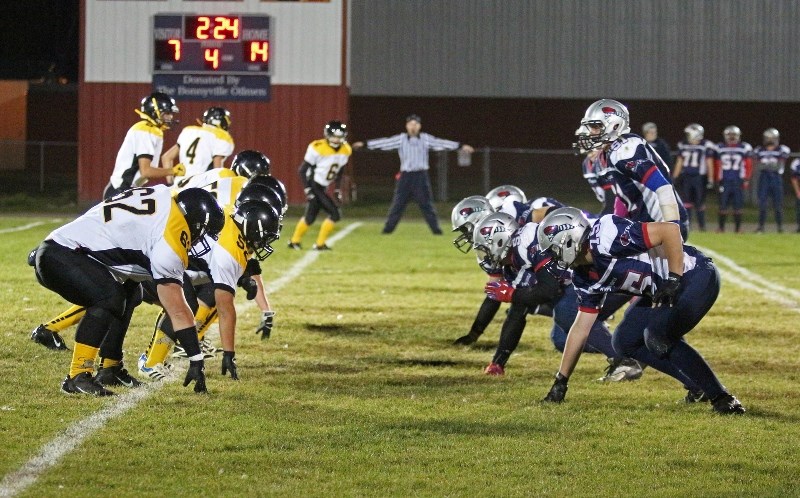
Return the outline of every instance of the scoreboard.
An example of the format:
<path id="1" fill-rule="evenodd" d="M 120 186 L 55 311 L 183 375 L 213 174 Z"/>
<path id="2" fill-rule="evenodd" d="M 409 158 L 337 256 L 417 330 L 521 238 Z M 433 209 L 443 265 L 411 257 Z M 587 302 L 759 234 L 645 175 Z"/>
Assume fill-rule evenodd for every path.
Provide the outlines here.
<path id="1" fill-rule="evenodd" d="M 248 74 L 271 75 L 271 39 L 272 25 L 270 16 L 262 15 L 200 15 L 158 14 L 154 16 L 153 31 L 153 74 L 186 73 L 196 73 Z"/>

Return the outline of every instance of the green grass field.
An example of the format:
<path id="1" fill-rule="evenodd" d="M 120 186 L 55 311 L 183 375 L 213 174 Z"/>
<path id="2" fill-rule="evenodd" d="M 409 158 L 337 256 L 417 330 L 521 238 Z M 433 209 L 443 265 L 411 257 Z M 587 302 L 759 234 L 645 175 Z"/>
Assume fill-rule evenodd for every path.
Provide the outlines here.
<path id="1" fill-rule="evenodd" d="M 585 355 L 571 380 L 567 402 L 557 406 L 540 404 L 561 359 L 549 342 L 550 319 L 530 316 L 522 343 L 508 365 L 506 378 L 488 378 L 481 373 L 493 354 L 503 313 L 473 348 L 452 347 L 452 340 L 467 332 L 481 299 L 483 278 L 473 258 L 454 251 L 450 236 L 433 237 L 419 221 L 404 222 L 393 236 L 380 236 L 380 220 L 362 219 L 363 224 L 269 298 L 278 312 L 271 340 L 262 342 L 255 334 L 259 314 L 242 299 L 237 344 L 240 382 L 221 377 L 218 358 L 207 363 L 209 396 L 197 395 L 173 380 L 147 394 L 134 408 L 110 420 L 21 491 L 20 496 L 98 495 L 131 496 L 635 496 L 792 496 L 800 489 L 798 385 L 800 357 L 796 325 L 800 308 L 800 235 L 692 234 L 691 241 L 731 260 L 719 265 L 725 278 L 719 302 L 688 338 L 705 356 L 725 384 L 749 410 L 743 417 L 715 417 L 707 404 L 683 405 L 684 390 L 675 381 L 649 368 L 639 382 L 607 385 L 596 382 L 606 362 L 597 355 Z M 0 218 L 0 271 L 4 277 L 0 302 L 0 471 L 9 490 L 22 478 L 17 471 L 74 423 L 112 407 L 129 397 L 98 399 L 61 395 L 58 387 L 68 369 L 69 353 L 52 352 L 28 340 L 30 330 L 67 306 L 61 298 L 39 286 L 25 260 L 28 252 L 57 224 L 49 217 Z M 145 304 L 137 310 L 126 343 L 126 361 L 132 371 L 151 334 L 156 308 Z M 276 281 L 306 254 L 284 248 L 296 219 L 288 219 L 277 252 L 265 263 L 264 281 Z M 14 233 L 6 229 L 41 221 L 46 223 Z M 310 247 L 317 229 L 313 226 L 304 243 Z M 63 334 L 71 348 L 74 331 Z"/>

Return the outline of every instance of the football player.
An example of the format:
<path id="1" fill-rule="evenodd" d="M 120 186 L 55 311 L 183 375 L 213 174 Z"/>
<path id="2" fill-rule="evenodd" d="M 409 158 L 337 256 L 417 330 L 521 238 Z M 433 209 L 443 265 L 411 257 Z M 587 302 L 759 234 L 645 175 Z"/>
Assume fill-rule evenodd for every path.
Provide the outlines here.
<path id="1" fill-rule="evenodd" d="M 763 132 L 763 145 L 756 148 L 753 153 L 760 174 L 758 180 L 759 222 L 757 232 L 763 232 L 767 213 L 767 205 L 770 201 L 774 210 L 778 233 L 783 231 L 782 223 L 783 219 L 783 175 L 786 163 L 791 152 L 787 146 L 780 144 L 780 135 L 778 129 L 770 128 Z"/>
<path id="2" fill-rule="evenodd" d="M 588 106 L 577 134 L 577 143 L 580 148 L 587 151 L 600 150 L 615 181 L 615 211 L 626 212 L 629 217 L 637 221 L 673 221 L 680 225 L 684 240 L 688 235 L 688 223 L 686 211 L 670 180 L 670 171 L 666 164 L 642 137 L 631 132 L 628 109 L 618 101 L 609 99 L 601 99 Z"/>
<path id="3" fill-rule="evenodd" d="M 537 236 L 538 223 L 532 222 L 520 227 L 512 217 L 504 213 L 495 213 L 484 218 L 476 227 L 474 233 L 474 245 L 481 268 L 491 269 L 490 280 L 484 288 L 488 297 L 499 302 L 510 302 L 511 307 L 502 328 L 500 340 L 496 353 L 484 372 L 489 375 L 504 375 L 506 363 L 519 343 L 526 323 L 528 309 L 547 303 L 553 308 L 554 327 L 568 329 L 578 310 L 575 304 L 576 296 L 570 284 L 571 274 L 558 268 L 552 262 L 552 257 L 540 251 Z M 611 342 L 611 335 L 602 320 L 592 327 L 586 346 L 587 351 L 604 353 L 609 360 L 610 365 L 603 380 L 633 380 L 642 376 L 642 368 L 636 361 L 625 358 L 615 352 Z M 628 300 L 610 299 L 604 316 L 608 316 Z"/>
<path id="4" fill-rule="evenodd" d="M 793 160 L 790 166 L 791 175 L 790 178 L 793 189 L 796 199 L 795 207 L 796 213 L 796 221 L 797 225 L 796 232 L 800 234 L 800 158 Z"/>
<path id="5" fill-rule="evenodd" d="M 72 222 L 51 232 L 35 253 L 35 272 L 40 283 L 72 303 L 86 307 L 86 314 L 79 324 L 69 373 L 61 384 L 61 391 L 70 394 L 86 394 L 104 396 L 114 394 L 103 385 L 118 384 L 133 387 L 141 384 L 127 372 L 122 363 L 122 345 L 134 307 L 141 301 L 141 281 L 155 280 L 159 299 L 175 326 L 177 339 L 189 353 L 190 365 L 184 381 L 185 386 L 194 381 L 195 392 L 206 392 L 204 366 L 192 313 L 184 297 L 181 287 L 190 247 L 206 235 L 215 237 L 223 227 L 224 216 L 221 208 L 208 192 L 198 189 L 189 189 L 173 197 L 169 189 L 161 185 L 150 188 L 136 188 L 125 191 L 99 204 Z M 98 351 L 102 358 L 96 378 L 92 376 Z"/>
<path id="6" fill-rule="evenodd" d="M 614 181 L 609 169 L 607 161 L 607 156 L 598 149 L 588 151 L 580 147 L 578 143 L 573 143 L 572 146 L 581 155 L 585 156 L 582 162 L 582 170 L 583 176 L 589 184 L 597 199 L 603 206 L 601 214 L 608 214 L 614 212 Z M 582 132 L 580 127 L 575 132 L 576 137 Z"/>
<path id="7" fill-rule="evenodd" d="M 353 150 L 346 140 L 348 132 L 346 125 L 339 121 L 329 121 L 324 128 L 324 138 L 311 142 L 308 147 L 302 164 L 299 169 L 299 173 L 307 200 L 304 216 L 300 219 L 288 244 L 289 248 L 297 250 L 301 249 L 302 238 L 321 210 L 328 212 L 328 217 L 322 224 L 316 242 L 313 247 L 316 250 L 330 250 L 326 243 L 341 215 L 340 207 L 342 200 L 340 188 L 344 169 Z M 333 200 L 326 191 L 331 182 L 335 187 Z"/>
<path id="8" fill-rule="evenodd" d="M 230 112 L 222 107 L 210 107 L 203 113 L 202 120 L 198 120 L 198 125 L 191 125 L 184 127 L 179 135 L 176 143 L 161 156 L 161 161 L 164 168 L 171 168 L 176 160 L 186 168 L 185 176 L 191 176 L 206 172 L 211 169 L 222 168 L 226 159 L 234 152 L 234 141 L 228 130 L 231 124 Z"/>
<path id="9" fill-rule="evenodd" d="M 708 184 L 715 180 L 708 175 L 714 171 L 714 145 L 710 140 L 704 139 L 704 127 L 693 122 L 684 128 L 685 139 L 678 143 L 679 153 L 672 174 L 673 180 L 681 183 L 682 191 L 682 196 L 689 220 L 692 216 L 692 210 L 696 208 L 696 217 L 700 231 L 705 231 L 705 199 Z"/>
<path id="10" fill-rule="evenodd" d="M 558 262 L 573 269 L 573 285 L 578 297 L 579 310 L 569 331 L 561 365 L 553 385 L 543 401 L 562 402 L 566 394 L 569 380 L 608 292 L 620 292 L 643 296 L 636 305 L 628 309 L 623 320 L 614 331 L 613 344 L 616 351 L 653 367 L 675 378 L 689 389 L 686 402 L 710 400 L 714 411 L 724 414 L 739 414 L 745 411 L 740 402 L 726 390 L 702 356 L 684 340 L 684 336 L 694 328 L 714 304 L 720 289 L 720 277 L 711 260 L 693 247 L 684 245 L 679 227 L 675 223 L 654 222 L 642 223 L 611 215 L 604 216 L 592 224 L 578 209 L 562 208 L 553 211 L 538 225 L 537 234 L 541 249 L 548 252 Z"/>
<path id="11" fill-rule="evenodd" d="M 159 160 L 162 152 L 164 130 L 170 129 L 172 125 L 177 124 L 178 107 L 173 99 L 164 93 L 156 92 L 142 99 L 139 109 L 134 111 L 143 119 L 129 129 L 119 150 L 110 180 L 103 193 L 103 198 L 107 199 L 132 187 L 145 185 L 148 180 L 173 176 L 183 176 L 186 171 L 182 163 L 170 168 L 158 168 Z"/>
<path id="12" fill-rule="evenodd" d="M 724 142 L 717 144 L 714 151 L 716 178 L 719 184 L 720 200 L 720 205 L 718 223 L 718 232 L 724 232 L 727 216 L 732 213 L 737 234 L 741 232 L 742 210 L 744 202 L 744 192 L 749 186 L 753 149 L 749 143 L 741 141 L 741 130 L 736 126 L 728 126 L 723 131 Z"/>
<path id="13" fill-rule="evenodd" d="M 527 199 L 522 189 L 512 185 L 501 185 L 491 190 L 486 194 L 486 198 L 489 202 L 494 210 L 498 211 L 508 199 L 521 203 L 526 203 Z"/>

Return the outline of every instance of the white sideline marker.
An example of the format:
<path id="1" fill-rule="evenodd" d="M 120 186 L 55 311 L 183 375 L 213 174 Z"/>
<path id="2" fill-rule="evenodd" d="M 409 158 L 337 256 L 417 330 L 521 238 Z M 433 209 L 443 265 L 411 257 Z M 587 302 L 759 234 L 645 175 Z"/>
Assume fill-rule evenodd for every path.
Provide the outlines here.
<path id="1" fill-rule="evenodd" d="M 180 380 L 180 370 L 160 382 L 154 382 L 116 397 L 117 402 L 89 416 L 70 425 L 54 439 L 44 445 L 36 456 L 32 458 L 17 470 L 6 475 L 0 483 L 0 497 L 11 497 L 20 493 L 36 482 L 39 476 L 58 463 L 60 459 L 69 453 L 95 432 L 104 427 L 108 421 L 127 412 L 140 402 L 159 390 L 168 382 Z M 290 282 L 319 257 L 319 251 L 309 251 L 289 268 L 283 275 L 265 287 L 269 293 L 275 292 Z M 360 221 L 347 226 L 329 239 L 332 243 L 340 240 L 362 225 Z M 27 229 L 44 223 L 37 222 Z M 23 227 L 16 227 L 16 231 L 21 231 Z M 248 301 L 245 306 L 252 304 Z"/>
<path id="2" fill-rule="evenodd" d="M 24 225 L 2 229 L 0 229 L 0 234 L 12 233 L 17 232 L 23 231 L 39 226 L 49 223 L 58 223 L 64 220 L 60 219 L 53 219 L 46 222 L 42 221 L 32 222 Z"/>

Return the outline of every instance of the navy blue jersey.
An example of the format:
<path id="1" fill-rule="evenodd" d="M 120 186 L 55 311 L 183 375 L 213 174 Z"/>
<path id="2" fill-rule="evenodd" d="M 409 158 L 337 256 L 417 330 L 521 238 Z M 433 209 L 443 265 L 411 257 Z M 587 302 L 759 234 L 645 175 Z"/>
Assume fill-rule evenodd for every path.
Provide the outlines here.
<path id="1" fill-rule="evenodd" d="M 605 202 L 607 195 L 613 195 L 614 180 L 613 176 L 607 166 L 607 156 L 601 153 L 593 158 L 588 154 L 583 160 L 582 165 L 583 176 L 587 181 L 600 202 Z"/>
<path id="2" fill-rule="evenodd" d="M 652 296 L 668 275 L 668 262 L 659 246 L 654 248 L 650 241 L 646 224 L 613 215 L 606 215 L 593 224 L 589 238 L 589 247 L 593 261 L 592 265 L 579 267 L 573 270 L 573 284 L 578 295 L 579 309 L 584 312 L 595 313 L 600 312 L 606 293 L 624 293 L 634 295 Z M 708 259 L 692 246 L 684 245 L 684 274 Z"/>
<path id="3" fill-rule="evenodd" d="M 758 170 L 779 175 L 783 175 L 786 163 L 789 157 L 791 151 L 786 145 L 778 145 L 775 149 L 771 150 L 761 146 L 755 148 L 753 155 Z"/>
<path id="4" fill-rule="evenodd" d="M 714 144 L 709 140 L 702 140 L 697 144 L 693 144 L 683 141 L 678 143 L 679 154 L 682 159 L 682 169 L 680 174 L 688 176 L 708 175 L 706 159 L 714 157 Z"/>
<path id="5" fill-rule="evenodd" d="M 800 181 L 800 158 L 796 159 L 794 159 L 790 166 L 790 173 L 792 178 L 799 179 Z"/>
<path id="6" fill-rule="evenodd" d="M 685 226 L 687 222 L 687 213 L 677 193 L 675 193 L 670 180 L 670 169 L 643 138 L 634 134 L 624 134 L 614 142 L 606 153 L 610 170 L 615 180 L 615 194 L 626 207 L 629 219 L 642 222 L 665 221 L 656 194 L 657 189 L 668 184 L 673 190 L 678 208 L 681 223 Z"/>
<path id="7" fill-rule="evenodd" d="M 753 150 L 751 144 L 744 142 L 732 144 L 722 143 L 717 144 L 715 151 L 715 157 L 718 162 L 718 168 L 717 181 L 725 181 L 745 179 L 749 177 L 749 169 L 748 160 L 751 158 Z"/>

